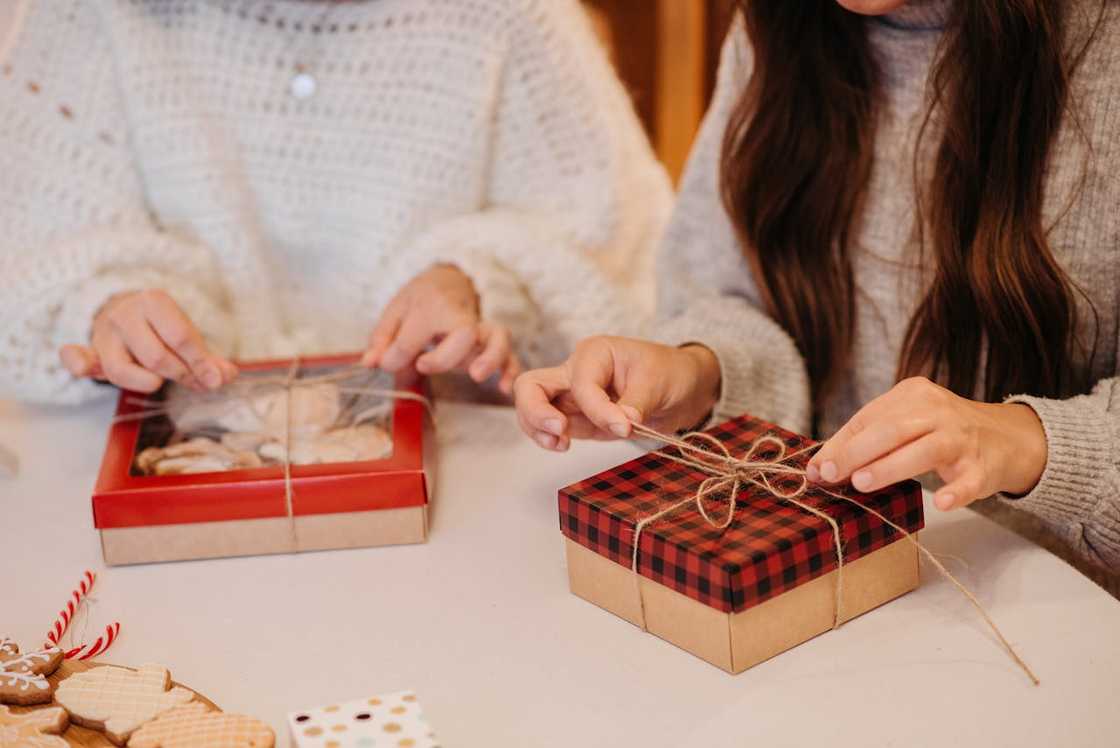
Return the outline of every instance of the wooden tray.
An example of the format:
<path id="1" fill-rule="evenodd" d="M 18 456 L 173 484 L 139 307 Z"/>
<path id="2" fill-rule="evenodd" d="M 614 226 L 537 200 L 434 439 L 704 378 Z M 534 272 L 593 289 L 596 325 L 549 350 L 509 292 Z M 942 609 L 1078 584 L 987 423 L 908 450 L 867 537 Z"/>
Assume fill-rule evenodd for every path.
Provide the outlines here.
<path id="1" fill-rule="evenodd" d="M 62 736 L 70 745 L 85 748 L 117 748 L 100 732 L 72 724 Z M 64 660 L 56 672 L 47 678 L 53 686 L 57 686 L 59 682 L 73 674 L 89 670 L 97 666 L 111 664 L 102 662 L 90 661 Z M 55 705 L 55 703 L 22 707 L 10 706 L 12 712 L 16 714 L 24 713 Z M 187 686 L 182 686 L 195 693 L 195 699 L 209 706 L 216 711 L 221 711 L 215 704 L 203 695 Z M 183 685 L 173 682 L 172 685 Z"/>

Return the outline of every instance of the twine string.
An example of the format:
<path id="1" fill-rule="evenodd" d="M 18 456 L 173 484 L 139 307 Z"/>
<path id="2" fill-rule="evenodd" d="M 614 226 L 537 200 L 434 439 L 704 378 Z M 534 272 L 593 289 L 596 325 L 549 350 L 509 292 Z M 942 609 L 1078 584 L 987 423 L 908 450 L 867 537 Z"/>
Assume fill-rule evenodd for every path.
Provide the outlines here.
<path id="1" fill-rule="evenodd" d="M 300 358 L 293 359 L 283 384 L 285 397 L 284 440 L 283 465 L 284 479 L 285 507 L 289 528 L 290 551 L 294 553 L 299 548 L 297 524 L 295 520 L 293 501 L 293 492 L 291 472 L 291 449 L 292 395 L 293 385 L 297 378 L 300 367 Z"/>
<path id="2" fill-rule="evenodd" d="M 642 630 L 647 630 L 645 606 L 638 572 L 639 542 L 642 531 L 650 524 L 692 504 L 708 524 L 717 529 L 726 529 L 733 520 L 737 497 L 744 482 L 759 487 L 776 498 L 789 503 L 828 522 L 832 528 L 837 555 L 836 600 L 832 629 L 837 628 L 843 620 L 841 604 L 844 557 L 839 523 L 825 512 L 801 500 L 809 487 L 805 470 L 785 462 L 815 449 L 815 445 L 788 454 L 784 442 L 769 434 L 755 440 L 742 458 L 735 458 L 722 441 L 709 434 L 693 431 L 676 438 L 632 421 L 633 434 L 676 448 L 679 454 L 660 452 L 659 456 L 703 472 L 709 476 L 700 483 L 694 494 L 636 522 L 633 540 L 632 571 L 638 590 Z M 899 533 L 960 591 L 981 616 L 1007 653 L 1035 685 L 1040 685 L 1040 680 L 1017 652 L 973 593 L 962 583 L 911 533 L 879 512 L 841 493 L 816 485 L 814 489 L 832 499 L 844 501 L 872 515 Z M 705 509 L 705 497 L 728 488 L 726 516 L 718 520 Z M 794 490 L 783 491 L 772 485 L 771 476 L 793 476 L 799 480 Z M 759 453 L 766 444 L 777 448 L 777 455 L 770 459 L 760 458 Z M 696 442 L 715 448 L 715 452 L 700 446 Z"/>

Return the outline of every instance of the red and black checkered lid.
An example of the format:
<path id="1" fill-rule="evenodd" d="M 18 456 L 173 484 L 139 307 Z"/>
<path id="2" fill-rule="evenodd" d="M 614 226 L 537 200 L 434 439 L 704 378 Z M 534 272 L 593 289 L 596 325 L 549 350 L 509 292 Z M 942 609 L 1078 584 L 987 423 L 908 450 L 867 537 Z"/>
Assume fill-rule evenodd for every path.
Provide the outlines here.
<path id="1" fill-rule="evenodd" d="M 645 526 L 641 532 L 638 573 L 725 613 L 745 610 L 835 569 L 838 561 L 830 523 L 751 484 L 739 491 L 733 523 L 723 531 L 710 525 L 691 503 Z M 708 474 L 665 458 L 665 453 L 676 454 L 676 447 L 666 447 L 559 490 L 560 525 L 564 536 L 626 567 L 631 567 L 635 523 L 691 496 Z M 902 538 L 901 534 L 870 513 L 811 487 L 798 500 L 833 516 L 840 528 L 846 564 Z M 917 481 L 906 481 L 873 493 L 861 494 L 848 488 L 844 493 L 912 533 L 924 526 L 921 488 Z M 757 439 L 768 434 L 783 441 L 791 454 L 813 444 L 810 440 L 753 417 L 743 416 L 707 430 L 736 456 L 744 454 Z M 773 475 L 769 480 L 780 490 L 794 490 L 801 482 L 793 476 Z M 714 498 L 706 505 L 710 515 L 725 517 L 726 505 Z M 804 452 L 789 459 L 786 464 L 804 467 L 812 452 Z M 768 459 L 765 447 L 756 452 L 756 458 Z"/>

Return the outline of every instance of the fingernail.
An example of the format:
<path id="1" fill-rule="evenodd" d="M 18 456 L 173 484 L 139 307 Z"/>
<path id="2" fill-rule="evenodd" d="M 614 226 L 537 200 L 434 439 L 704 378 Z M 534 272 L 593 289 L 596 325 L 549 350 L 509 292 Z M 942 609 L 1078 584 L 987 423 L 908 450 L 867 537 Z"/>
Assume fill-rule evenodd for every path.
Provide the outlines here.
<path id="1" fill-rule="evenodd" d="M 632 422 L 640 423 L 642 419 L 641 413 L 635 408 L 629 405 L 621 405 L 620 408 Z"/>
<path id="2" fill-rule="evenodd" d="M 542 432 L 538 432 L 535 438 L 538 444 L 542 447 L 550 450 L 554 448 L 557 442 L 557 437 L 547 433 Z"/>
<path id="3" fill-rule="evenodd" d="M 853 474 L 851 480 L 852 485 L 858 490 L 863 491 L 869 490 L 872 484 L 872 475 L 870 471 L 862 468 Z"/>
<path id="4" fill-rule="evenodd" d="M 955 495 L 950 493 L 944 493 L 942 494 L 936 494 L 934 498 L 934 502 L 937 507 L 943 511 L 951 509 L 955 506 L 957 500 Z"/>
<path id="5" fill-rule="evenodd" d="M 810 463 L 806 468 L 806 478 L 811 482 L 815 483 L 820 481 L 820 472 L 815 464 Z"/>
<path id="6" fill-rule="evenodd" d="M 202 383 L 207 387 L 211 389 L 216 389 L 222 385 L 222 377 L 221 373 L 216 366 L 211 365 L 204 368 L 201 378 Z"/>
<path id="7" fill-rule="evenodd" d="M 820 478 L 828 482 L 836 482 L 838 475 L 838 469 L 836 465 L 833 461 L 826 461 L 819 467 Z"/>
<path id="8" fill-rule="evenodd" d="M 560 419 L 554 418 L 550 418 L 543 421 L 542 425 L 547 432 L 560 436 L 563 434 L 563 423 Z"/>
<path id="9" fill-rule="evenodd" d="M 610 431 L 615 435 L 621 438 L 626 438 L 630 432 L 630 425 L 627 423 L 615 423 L 609 425 Z"/>

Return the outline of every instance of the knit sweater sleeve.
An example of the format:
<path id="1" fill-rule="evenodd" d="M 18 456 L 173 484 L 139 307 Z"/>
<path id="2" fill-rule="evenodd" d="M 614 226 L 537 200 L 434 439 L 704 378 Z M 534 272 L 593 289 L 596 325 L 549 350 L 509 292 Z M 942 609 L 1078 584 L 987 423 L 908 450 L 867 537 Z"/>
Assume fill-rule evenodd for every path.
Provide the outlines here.
<path id="1" fill-rule="evenodd" d="M 519 353 L 529 366 L 550 365 L 561 359 L 579 338 L 596 333 L 635 334 L 648 322 L 653 310 L 653 245 L 671 209 L 672 191 L 667 176 L 653 154 L 628 97 L 617 78 L 581 7 L 571 0 L 523 0 L 513 5 L 492 113 L 490 158 L 483 198 L 478 212 L 455 216 L 426 229 L 401 256 L 412 274 L 435 262 L 455 263 L 472 278 L 480 295 L 484 315 L 511 326 Z"/>
<path id="2" fill-rule="evenodd" d="M 735 25 L 724 44 L 715 94 L 691 153 L 675 210 L 657 256 L 658 295 L 656 339 L 671 346 L 698 342 L 713 351 L 722 367 L 721 394 L 712 418 L 721 421 L 748 412 L 803 434 L 808 431 L 811 419 L 808 377 L 803 360 L 790 336 L 765 311 L 730 218 L 723 207 L 719 183 L 722 140 L 731 112 L 749 76 L 750 52 L 742 27 Z"/>
<path id="3" fill-rule="evenodd" d="M 133 289 L 162 288 L 173 297 L 217 348 L 229 349 L 229 326 L 218 301 L 218 280 L 208 252 L 190 239 L 154 225 L 147 211 L 142 184 L 128 151 L 123 107 L 112 82 L 113 63 L 90 3 L 75 4 L 67 23 L 75 28 L 55 30 L 89 42 L 76 45 L 56 44 L 51 34 L 40 33 L 48 16 L 60 17 L 50 3 L 32 3 L 0 76 L 0 190 L 0 284 L 0 316 L 4 329 L 0 339 L 0 395 L 48 403 L 78 402 L 93 396 L 100 388 L 70 376 L 59 363 L 58 350 L 63 344 L 88 342 L 94 313 L 114 294 Z M 82 56 L 81 62 L 57 58 Z"/>
<path id="4" fill-rule="evenodd" d="M 1038 483 L 1031 492 L 1020 498 L 1003 497 L 1005 501 L 1036 516 L 1064 539 L 1083 557 L 1095 563 L 1115 570 L 1120 569 L 1120 377 L 1100 380 L 1090 394 L 1066 399 L 1051 399 L 1022 395 L 1010 397 L 1007 401 L 1026 404 L 1035 411 L 1042 423 L 1048 443 L 1047 465 Z"/>

